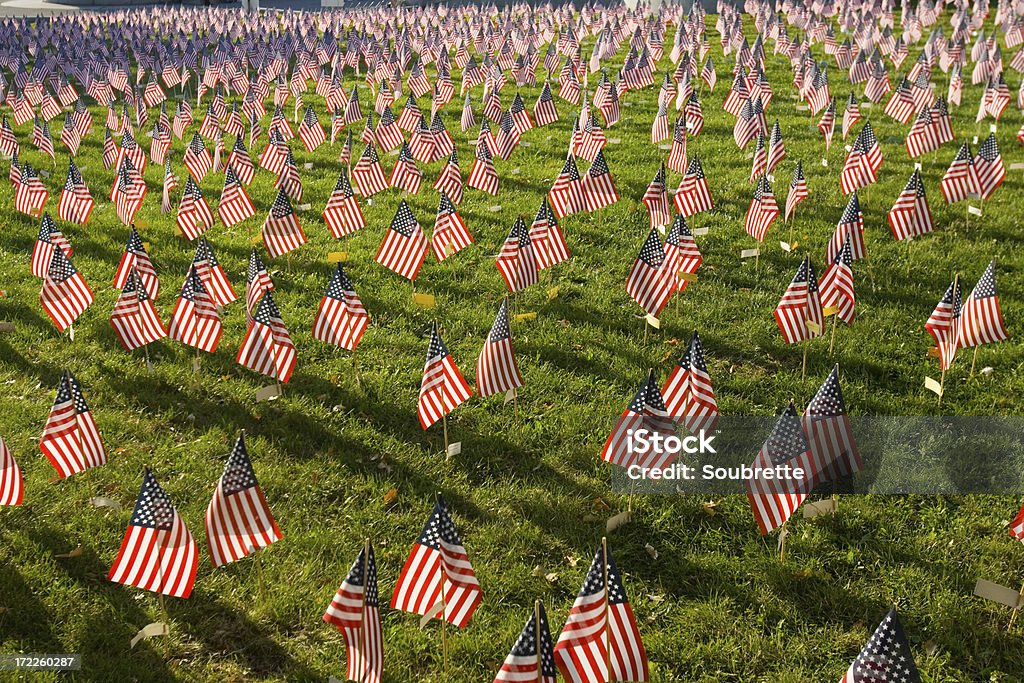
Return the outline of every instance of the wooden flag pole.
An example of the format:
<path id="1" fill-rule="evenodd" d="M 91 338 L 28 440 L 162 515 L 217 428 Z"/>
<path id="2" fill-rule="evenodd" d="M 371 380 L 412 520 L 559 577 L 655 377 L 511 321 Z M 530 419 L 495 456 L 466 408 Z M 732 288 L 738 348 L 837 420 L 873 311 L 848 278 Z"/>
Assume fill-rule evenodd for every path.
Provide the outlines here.
<path id="1" fill-rule="evenodd" d="M 540 600 L 536 600 L 534 607 L 535 634 L 537 675 L 536 680 L 537 683 L 543 683 L 542 650 L 541 619 L 540 621 Z"/>
<path id="2" fill-rule="evenodd" d="M 779 546 L 780 554 L 780 563 L 785 562 L 786 545 L 786 541 L 788 537 L 788 532 L 787 527 L 788 523 L 788 519 L 782 526 L 780 530 Z"/>
<path id="3" fill-rule="evenodd" d="M 942 401 L 942 397 L 944 392 L 944 381 L 946 373 L 945 369 L 941 369 L 939 388 L 938 404 L 941 408 Z"/>
<path id="4" fill-rule="evenodd" d="M 450 459 L 449 450 L 449 440 L 447 420 L 447 394 L 443 380 L 441 385 L 442 409 L 442 419 L 443 427 L 444 445 L 446 460 Z"/>
<path id="5" fill-rule="evenodd" d="M 972 358 L 972 362 L 970 372 L 970 377 L 974 377 L 976 362 L 978 353 L 980 346 L 975 346 L 974 351 Z"/>
<path id="6" fill-rule="evenodd" d="M 362 681 L 368 678 L 369 663 L 367 659 L 368 645 L 366 609 L 366 598 L 368 587 L 369 568 L 370 546 L 371 542 L 368 536 L 364 541 L 363 591 L 362 596 L 361 623 L 361 658 L 363 666 Z"/>
<path id="7" fill-rule="evenodd" d="M 1019 593 L 1020 597 L 1018 600 L 1018 604 L 1013 610 L 1009 621 L 1007 627 L 1007 631 L 1011 630 L 1016 622 L 1019 615 L 1020 609 L 1020 599 L 1024 599 L 1024 586 L 1023 584 Z"/>
<path id="8" fill-rule="evenodd" d="M 441 634 L 443 662 L 443 670 L 447 678 L 448 666 L 448 654 L 446 624 L 446 610 L 447 608 L 444 583 L 445 585 L 445 573 L 442 559 L 439 564 L 441 595 Z"/>
<path id="9" fill-rule="evenodd" d="M 258 586 L 261 602 L 266 602 L 266 594 L 265 583 L 260 550 L 259 548 L 254 548 L 253 550 Z"/>
<path id="10" fill-rule="evenodd" d="M 802 372 L 801 377 L 802 380 L 806 378 L 807 359 L 809 342 L 808 340 L 805 340 L 803 346 Z"/>
<path id="11" fill-rule="evenodd" d="M 605 595 L 604 633 L 606 675 L 610 677 L 611 663 L 610 640 L 610 631 L 609 627 L 610 615 L 609 588 L 607 537 L 602 537 L 603 570 Z"/>
<path id="12" fill-rule="evenodd" d="M 836 337 L 836 333 L 838 313 L 833 314 L 833 322 L 830 341 L 829 352 L 829 358 L 833 355 L 834 346 Z"/>

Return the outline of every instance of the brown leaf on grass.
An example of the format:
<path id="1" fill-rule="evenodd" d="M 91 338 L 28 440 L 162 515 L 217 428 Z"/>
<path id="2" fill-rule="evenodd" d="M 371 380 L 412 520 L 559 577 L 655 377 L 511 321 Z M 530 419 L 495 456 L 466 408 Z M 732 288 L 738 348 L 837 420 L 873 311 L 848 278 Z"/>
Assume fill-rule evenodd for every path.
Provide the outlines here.
<path id="1" fill-rule="evenodd" d="M 392 488 L 384 494 L 383 501 L 386 506 L 396 499 L 398 493 L 396 488 Z"/>

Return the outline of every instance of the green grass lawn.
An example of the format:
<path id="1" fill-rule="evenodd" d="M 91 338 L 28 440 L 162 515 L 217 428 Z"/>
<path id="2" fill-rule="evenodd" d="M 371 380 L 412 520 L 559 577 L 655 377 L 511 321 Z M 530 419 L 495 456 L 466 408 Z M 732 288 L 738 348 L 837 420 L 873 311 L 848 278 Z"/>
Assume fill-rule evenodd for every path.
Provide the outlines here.
<path id="1" fill-rule="evenodd" d="M 9 185 L 0 188 L 0 318 L 17 326 L 0 340 L 0 431 L 25 473 L 25 506 L 0 510 L 0 652 L 82 652 L 81 680 L 320 680 L 344 674 L 344 640 L 319 619 L 367 536 L 375 539 L 382 600 L 386 600 L 438 492 L 445 495 L 482 584 L 485 600 L 464 632 L 449 630 L 450 672 L 442 672 L 438 622 L 420 631 L 417 616 L 384 610 L 386 680 L 490 681 L 539 597 L 557 637 L 610 516 L 626 508 L 625 498 L 609 493 L 610 469 L 598 456 L 607 434 L 651 366 L 663 381 L 695 328 L 701 334 L 721 410 L 728 415 L 776 415 L 791 397 L 802 409 L 837 361 L 848 406 L 853 415 L 1019 414 L 1024 406 L 1024 349 L 1019 342 L 1024 304 L 1021 193 L 1024 177 L 1016 170 L 967 226 L 964 204 L 945 206 L 937 185 L 962 140 L 973 138 L 980 87 L 965 87 L 963 107 L 952 111 L 957 140 L 923 159 L 923 176 L 938 230 L 907 248 L 892 239 L 885 215 L 914 168 L 902 145 L 907 128 L 883 116 L 880 106 L 865 110 L 886 155 L 878 184 L 861 194 L 869 259 L 855 264 L 857 319 L 839 330 L 832 359 L 825 338 L 811 346 L 806 379 L 801 379 L 801 349 L 784 345 L 771 312 L 806 252 L 822 270 L 825 246 L 846 203 L 837 185 L 844 152 L 838 131 L 825 169 L 816 118 L 795 109 L 789 64 L 769 55 L 767 72 L 776 95 L 767 118 L 780 120 L 788 156 L 776 173 L 775 194 L 782 206 L 796 160 L 803 160 L 811 196 L 796 212 L 797 252 L 779 249 L 788 235 L 780 220 L 771 229 L 758 267 L 739 256 L 753 242 L 743 231 L 750 163 L 732 142 L 732 117 L 720 108 L 731 81 L 710 16 L 707 29 L 720 79 L 713 93 L 700 92 L 707 125 L 688 149 L 703 162 L 717 207 L 690 224 L 711 230 L 697 241 L 706 259 L 695 284 L 663 313 L 661 329 L 647 335 L 623 284 L 650 225 L 640 197 L 668 152 L 649 142 L 657 88 L 628 93 L 605 153 L 621 198 L 613 207 L 561 221 L 573 257 L 514 300 L 514 312 L 537 312 L 536 320 L 513 322 L 513 340 L 525 381 L 517 407 L 475 397 L 449 417 L 449 432 L 463 453 L 446 461 L 440 424 L 424 433 L 415 415 L 430 323 L 436 319 L 456 363 L 471 382 L 477 356 L 506 289 L 493 260 L 517 214 L 531 220 L 564 159 L 574 108 L 556 98 L 561 121 L 529 132 L 509 161 L 495 160 L 502 186 L 496 199 L 469 188 L 460 209 L 476 244 L 440 265 L 428 257 L 415 289 L 437 296 L 434 310 L 415 306 L 409 283 L 372 261 L 400 198 L 392 189 L 362 204 L 368 227 L 339 243 L 331 238 L 320 214 L 338 176 L 340 144 L 308 154 L 297 139 L 291 143 L 312 209 L 299 215 L 310 241 L 291 256 L 269 262 L 278 303 L 298 350 L 298 367 L 281 400 L 257 403 L 253 393 L 269 381 L 234 363 L 246 324 L 241 300 L 226 309 L 221 347 L 192 373 L 192 350 L 167 339 L 152 346 L 150 374 L 141 351 L 125 353 L 107 321 L 118 294 L 110 284 L 128 233 L 105 198 L 115 175 L 101 164 L 103 109 L 76 159 L 98 204 L 87 226 L 58 223 L 75 249 L 73 260 L 97 296 L 77 324 L 73 343 L 43 314 L 28 263 L 39 222 L 13 210 Z M 969 596 L 978 576 L 1015 587 L 1024 579 L 1024 550 L 1005 530 L 1020 501 L 1016 497 L 843 497 L 836 516 L 793 522 L 785 561 L 780 562 L 773 537 L 761 538 L 744 496 L 726 496 L 710 514 L 701 497 L 638 498 L 634 520 L 609 536 L 657 681 L 838 681 L 890 605 L 897 604 L 926 681 L 1020 681 L 1024 675 L 1024 631 L 1005 629 L 1008 610 Z M 167 599 L 173 634 L 129 649 L 131 636 L 160 615 L 156 595 L 106 581 L 147 465 L 152 468 L 201 546 L 201 565 L 191 599 Z M 238 430 L 248 430 L 250 456 L 285 538 L 260 554 L 268 591 L 262 596 L 251 557 L 215 571 L 208 565 L 202 517 Z M 978 365 L 994 372 L 969 378 L 970 354 L 963 353 L 948 374 L 942 408 L 922 382 L 939 372 L 922 325 L 957 272 L 969 291 L 993 256 L 1010 342 L 980 349 Z M 61 373 L 67 367 L 81 380 L 111 456 L 108 466 L 59 482 L 36 446 Z M 349 355 L 311 339 L 312 319 L 333 267 L 325 257 L 337 249 L 349 252 L 348 270 L 372 320 L 358 351 L 359 381 Z M 150 189 L 137 221 L 161 277 L 160 315 L 167 321 L 195 248 L 175 235 L 174 213 L 159 214 L 162 169 L 151 164 L 145 174 Z M 258 215 L 229 231 L 218 224 L 207 235 L 237 292 L 242 294 L 248 252 L 274 197 L 273 176 L 260 170 L 250 190 Z M 407 199 L 424 229 L 432 227 L 439 196 L 431 187 L 444 162 L 425 165 L 422 192 Z M 477 130 L 460 133 L 458 96 L 442 113 L 468 175 Z M 996 133 L 1006 164 L 1024 159 L 1015 137 L 1022 115 L 1011 106 Z M 25 161 L 53 171 L 48 159 L 31 148 L 28 124 L 16 128 Z M 47 184 L 54 214 L 68 157 L 58 142 L 58 163 Z M 841 116 L 848 89 L 840 69 L 829 73 Z M 200 186 L 214 208 L 224 177 L 212 174 Z M 120 512 L 90 508 L 94 494 L 120 501 Z M 175 140 L 169 157 L 183 180 L 183 141 Z M 329 126 L 321 97 L 304 95 Z M 520 90 L 531 110 L 540 87 Z M 1015 96 L 1021 75 L 1009 72 L 1009 88 Z M 501 95 L 507 107 L 515 93 L 514 82 Z M 57 558 L 81 544 L 81 557 Z M 360 86 L 364 113 L 373 102 Z"/>

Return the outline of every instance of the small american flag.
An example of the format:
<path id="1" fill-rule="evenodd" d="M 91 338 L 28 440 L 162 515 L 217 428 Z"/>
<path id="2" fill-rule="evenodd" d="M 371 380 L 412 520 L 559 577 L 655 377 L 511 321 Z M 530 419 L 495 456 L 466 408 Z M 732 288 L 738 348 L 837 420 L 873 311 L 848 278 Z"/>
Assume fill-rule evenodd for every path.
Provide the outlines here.
<path id="1" fill-rule="evenodd" d="M 255 209 L 239 178 L 233 166 L 229 163 L 225 171 L 225 180 L 224 185 L 218 206 L 218 214 L 225 227 L 229 228 L 255 215 Z"/>
<path id="2" fill-rule="evenodd" d="M 496 265 L 510 292 L 518 292 L 533 284 L 537 284 L 539 271 L 533 245 L 529 237 L 529 232 L 525 223 L 521 217 L 517 217 L 496 259 Z"/>
<path id="3" fill-rule="evenodd" d="M 921 678 L 914 661 L 909 642 L 900 622 L 895 608 L 892 608 L 879 625 L 862 650 L 852 663 L 840 683 L 921 683 Z"/>
<path id="4" fill-rule="evenodd" d="M 749 503 L 762 534 L 766 534 L 782 526 L 806 498 L 810 489 L 808 480 L 756 477 L 747 480 L 746 486 Z M 778 419 L 770 435 L 758 453 L 751 467 L 770 468 L 787 464 L 794 468 L 803 468 L 805 473 L 811 473 L 809 447 L 794 406 L 791 401 Z"/>
<path id="5" fill-rule="evenodd" d="M 326 141 L 326 134 L 315 113 L 312 106 L 308 106 L 305 111 L 302 121 L 299 126 L 297 132 L 300 139 L 308 152 L 312 152 L 317 149 L 320 145 Z"/>
<path id="6" fill-rule="evenodd" d="M 94 206 L 94 201 L 82 178 L 81 174 L 73 159 L 69 157 L 69 165 L 65 183 L 59 200 L 58 215 L 62 220 L 82 225 L 87 221 Z"/>
<path id="7" fill-rule="evenodd" d="M 153 300 L 157 299 L 159 292 L 159 281 L 156 271 L 139 234 L 133 224 L 130 229 L 127 242 L 115 275 L 113 286 L 118 289 L 122 289 L 127 281 L 132 269 L 135 269 L 146 291 Z"/>
<path id="8" fill-rule="evenodd" d="M 851 250 L 849 232 L 843 244 L 832 261 L 826 269 L 819 284 L 820 299 L 823 307 L 837 309 L 836 315 L 848 325 L 852 323 L 855 313 L 855 304 L 854 283 L 852 267 L 853 261 Z"/>
<path id="9" fill-rule="evenodd" d="M 191 241 L 202 235 L 212 226 L 214 221 L 213 214 L 198 185 L 191 175 L 186 180 L 178 210 L 176 221 L 178 228 L 185 237 Z"/>
<path id="10" fill-rule="evenodd" d="M 487 194 L 497 195 L 499 187 L 499 179 L 493 163 L 491 152 L 486 141 L 481 138 L 477 145 L 474 163 L 466 183 L 468 187 L 477 189 Z"/>
<path id="11" fill-rule="evenodd" d="M 51 259 L 40 293 L 40 301 L 43 308 L 57 327 L 62 331 L 67 329 L 93 301 L 93 294 L 82 276 L 61 249 L 53 249 Z"/>
<path id="12" fill-rule="evenodd" d="M 834 231 L 826 250 L 826 260 L 830 262 L 834 261 L 837 254 L 842 247 L 844 242 L 849 242 L 853 260 L 865 259 L 866 251 L 864 240 L 864 224 L 858 196 L 855 190 L 850 195 L 847 205 Z"/>
<path id="13" fill-rule="evenodd" d="M 435 610 L 443 610 L 443 619 L 460 628 L 464 628 L 482 600 L 482 592 L 466 550 L 455 527 L 443 498 L 439 494 L 436 504 L 408 558 L 398 579 L 391 601 L 391 608 L 424 615 Z"/>
<path id="14" fill-rule="evenodd" d="M 597 551 L 554 649 L 555 661 L 565 680 L 574 683 L 604 683 L 608 681 L 649 681 L 650 677 L 647 656 L 619 571 L 607 546 L 607 541 L 603 539 Z"/>
<path id="15" fill-rule="evenodd" d="M 39 442 L 39 447 L 61 478 L 107 463 L 107 455 L 93 416 L 85 400 L 80 384 L 70 371 L 64 371 L 59 382 L 55 399 Z"/>
<path id="16" fill-rule="evenodd" d="M 238 438 L 227 460 L 221 477 L 206 512 L 205 525 L 207 544 L 213 566 L 219 567 L 242 558 L 281 539 L 282 535 L 276 523 L 257 480 L 246 446 L 244 432 Z"/>
<path id="17" fill-rule="evenodd" d="M 701 430 L 712 431 L 717 423 L 719 412 L 700 337 L 695 329 L 688 349 L 670 374 L 661 390 L 668 414 L 692 433 L 697 433 Z"/>
<path id="18" fill-rule="evenodd" d="M 473 243 L 473 239 L 465 223 L 457 211 L 455 206 L 443 191 L 440 194 L 438 210 L 430 243 L 431 250 L 438 262 L 442 262 L 448 257 L 460 251 Z"/>
<path id="19" fill-rule="evenodd" d="M 408 143 L 403 142 L 388 182 L 390 186 L 404 190 L 412 194 L 418 194 L 422 178 L 422 173 L 413 159 Z"/>
<path id="20" fill-rule="evenodd" d="M 548 196 L 552 208 L 556 216 L 560 218 L 582 211 L 585 203 L 581 179 L 574 157 L 570 154 L 565 161 L 562 169 L 553 184 Z"/>
<path id="21" fill-rule="evenodd" d="M 19 506 L 23 503 L 24 486 L 22 474 L 10 450 L 4 440 L 0 436 L 0 506 Z M 554 683 L 553 679 L 548 683 Z"/>
<path id="22" fill-rule="evenodd" d="M 964 142 L 940 182 L 940 188 L 946 203 L 954 203 L 970 197 L 980 197 L 981 191 L 980 182 L 969 145 Z"/>
<path id="23" fill-rule="evenodd" d="M 675 435 L 675 429 L 652 369 L 634 396 L 632 400 L 617 420 L 614 428 L 607 439 L 601 454 L 602 460 L 627 468 L 635 464 L 645 467 L 663 467 L 671 463 L 676 455 L 667 451 L 657 452 L 653 449 L 643 454 L 632 451 L 629 432 L 641 429 L 659 433 L 663 436 Z"/>
<path id="24" fill-rule="evenodd" d="M 570 256 L 565 239 L 560 229 L 554 212 L 545 196 L 542 201 L 534 220 L 529 229 L 529 237 L 533 246 L 538 268 L 542 270 L 567 260 Z"/>
<path id="25" fill-rule="evenodd" d="M 421 426 L 425 430 L 471 397 L 472 392 L 456 366 L 439 334 L 436 323 L 432 327 L 426 362 L 424 368 L 418 400 L 417 411 Z"/>
<path id="26" fill-rule="evenodd" d="M 342 266 L 339 262 L 329 282 L 314 319 L 313 328 L 313 338 L 335 345 L 350 351 L 354 351 L 366 329 L 369 321 L 368 315 L 350 279 L 345 272 Z"/>
<path id="27" fill-rule="evenodd" d="M 325 622 L 335 625 L 345 638 L 347 655 L 347 679 L 364 683 L 380 683 L 383 667 L 383 640 L 379 607 L 376 564 L 372 545 L 367 541 L 323 616 Z"/>
<path id="28" fill-rule="evenodd" d="M 654 228 L 667 225 L 672 220 L 671 213 L 671 205 L 668 199 L 664 165 L 662 165 L 649 185 L 642 199 L 648 211 L 650 220 L 650 227 Z"/>
<path id="29" fill-rule="evenodd" d="M 745 217 L 745 231 L 759 242 L 763 242 L 770 226 L 779 215 L 778 207 L 767 177 L 762 175 L 759 179 Z"/>
<path id="30" fill-rule="evenodd" d="M 440 192 L 446 194 L 453 203 L 457 205 L 461 203 L 463 195 L 463 185 L 456 148 L 453 147 L 448 159 L 433 187 Z"/>
<path id="31" fill-rule="evenodd" d="M 802 166 L 802 162 L 798 160 L 790 186 L 786 201 L 784 212 L 784 221 L 788 222 L 798 204 L 805 200 L 809 195 L 808 189 Z"/>
<path id="32" fill-rule="evenodd" d="M 136 268 L 132 266 L 111 315 L 110 322 L 118 338 L 128 351 L 147 345 L 167 336 L 167 332 L 164 328 Z"/>
<path id="33" fill-rule="evenodd" d="M 195 132 L 187 147 L 183 159 L 184 163 L 197 182 L 201 182 L 207 173 L 212 169 L 213 163 L 211 156 L 198 132 Z"/>
<path id="34" fill-rule="evenodd" d="M 695 274 L 703 262 L 703 258 L 683 215 L 677 214 L 670 229 L 664 246 L 665 260 L 663 266 L 668 277 L 675 280 L 674 290 L 682 293 L 686 288 L 690 279 L 685 276 Z"/>
<path id="35" fill-rule="evenodd" d="M 710 211 L 714 206 L 702 165 L 699 158 L 695 157 L 689 161 L 689 165 L 674 198 L 674 205 L 679 213 L 688 218 L 698 213 Z"/>
<path id="36" fill-rule="evenodd" d="M 195 267 L 191 265 L 181 290 L 180 295 L 168 323 L 168 336 L 187 345 L 212 354 L 219 343 L 222 333 L 222 326 L 215 301 L 204 285 Z"/>
<path id="37" fill-rule="evenodd" d="M 498 313 L 479 357 L 476 370 L 477 392 L 482 398 L 509 391 L 523 385 L 523 379 L 519 371 L 511 341 L 507 298 L 500 305 Z"/>
<path id="38" fill-rule="evenodd" d="M 778 304 L 774 312 L 774 317 L 786 343 L 791 344 L 821 336 L 823 332 L 824 318 L 817 280 L 809 257 L 805 257 L 798 269 L 796 274 Z"/>
<path id="39" fill-rule="evenodd" d="M 200 237 L 198 241 L 195 255 L 192 263 L 208 292 L 212 295 L 217 306 L 223 307 L 236 300 L 237 297 L 215 255 L 209 242 L 204 237 Z"/>
<path id="40" fill-rule="evenodd" d="M 929 317 L 924 326 L 935 342 L 937 352 L 940 362 L 940 369 L 947 370 L 951 365 L 957 351 L 962 308 L 962 288 L 958 276 L 951 284 L 938 304 Z"/>
<path id="41" fill-rule="evenodd" d="M 402 199 L 387 233 L 375 258 L 377 262 L 409 280 L 415 280 L 427 253 L 427 239 L 407 203 Z"/>
<path id="42" fill-rule="evenodd" d="M 365 220 L 348 179 L 348 172 L 343 168 L 340 172 L 334 189 L 327 202 L 323 215 L 326 224 L 335 238 L 340 238 L 365 227 Z"/>
<path id="43" fill-rule="evenodd" d="M 284 383 L 288 382 L 296 364 L 296 351 L 278 308 L 271 293 L 267 291 L 260 300 L 253 317 L 253 323 L 246 334 L 236 358 L 238 363 L 255 371 Z"/>
<path id="44" fill-rule="evenodd" d="M 368 143 L 365 148 L 359 160 L 352 170 L 352 178 L 360 194 L 364 197 L 369 197 L 386 189 L 388 184 L 380 164 L 376 148 L 372 143 Z"/>
<path id="45" fill-rule="evenodd" d="M 926 196 L 923 182 L 919 173 L 916 169 L 912 174 L 907 184 L 888 213 L 888 220 L 894 237 L 898 240 L 902 240 L 915 237 L 929 233 L 934 230 L 934 224 Z"/>
<path id="46" fill-rule="evenodd" d="M 977 173 L 981 201 L 987 200 L 1002 183 L 1007 175 L 994 134 L 990 134 L 979 147 L 977 155 L 974 160 L 974 166 Z"/>
<path id="47" fill-rule="evenodd" d="M 626 284 L 626 291 L 641 307 L 648 314 L 657 317 L 668 301 L 675 289 L 677 275 L 666 271 L 664 267 L 665 255 L 657 230 L 652 229 L 645 240 L 631 271 Z"/>
<path id="48" fill-rule="evenodd" d="M 964 302 L 961 314 L 958 338 L 958 345 L 963 349 L 1006 340 L 1008 335 L 1003 319 L 996 289 L 995 270 L 995 258 L 987 267 L 978 283 Z"/>
<path id="49" fill-rule="evenodd" d="M 537 126 L 545 126 L 558 120 L 558 115 L 552 95 L 549 83 L 546 80 L 533 110 L 534 117 Z"/>
<path id="50" fill-rule="evenodd" d="M 52 259 L 53 251 L 58 248 L 68 257 L 73 254 L 73 250 L 63 233 L 58 229 L 55 223 L 48 213 L 44 213 L 41 220 L 39 233 L 33 248 L 31 263 L 31 271 L 34 276 L 45 279 Z"/>
<path id="51" fill-rule="evenodd" d="M 806 409 L 802 418 L 802 426 L 808 441 L 813 464 L 813 484 L 834 480 L 841 476 L 849 476 L 861 469 L 863 464 L 859 454 L 840 386 L 837 363 Z"/>
<path id="52" fill-rule="evenodd" d="M 554 661 L 553 644 L 545 611 L 542 603 L 538 600 L 535 604 L 534 610 L 495 677 L 494 683 L 556 683 L 557 671 Z"/>
<path id="53" fill-rule="evenodd" d="M 296 249 L 307 241 L 306 236 L 299 223 L 298 218 L 284 189 L 279 189 L 270 211 L 262 227 L 262 233 L 264 244 L 271 259 Z"/>
<path id="54" fill-rule="evenodd" d="M 198 549 L 196 543 L 167 495 L 147 467 L 141 488 L 117 557 L 108 575 L 109 581 L 186 599 L 192 592 L 197 566 Z"/>

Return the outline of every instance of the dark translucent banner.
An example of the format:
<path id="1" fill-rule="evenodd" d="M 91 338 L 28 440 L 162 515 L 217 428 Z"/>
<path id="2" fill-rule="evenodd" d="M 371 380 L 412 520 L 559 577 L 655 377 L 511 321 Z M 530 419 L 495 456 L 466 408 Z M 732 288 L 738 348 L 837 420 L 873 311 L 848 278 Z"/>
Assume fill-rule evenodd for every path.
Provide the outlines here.
<path id="1" fill-rule="evenodd" d="M 621 418 L 606 452 L 613 460 L 612 489 L 619 493 L 683 494 L 719 494 L 744 493 L 751 489 L 764 493 L 866 493 L 887 495 L 910 494 L 1024 494 L 1024 417 L 1008 416 L 957 417 L 849 417 L 810 419 L 793 415 L 786 417 L 721 417 L 709 428 L 692 432 L 664 418 Z"/>

